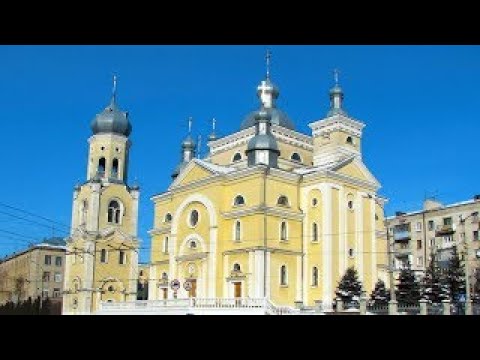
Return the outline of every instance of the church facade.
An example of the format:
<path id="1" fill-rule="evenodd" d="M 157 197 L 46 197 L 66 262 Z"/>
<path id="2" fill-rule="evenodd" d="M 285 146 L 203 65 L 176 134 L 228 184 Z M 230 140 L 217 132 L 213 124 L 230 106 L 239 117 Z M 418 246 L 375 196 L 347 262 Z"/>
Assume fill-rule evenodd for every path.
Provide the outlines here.
<path id="1" fill-rule="evenodd" d="M 298 302 L 311 307 L 320 301 L 326 309 L 331 308 L 338 282 L 348 267 L 354 266 L 366 292 L 370 292 L 379 278 L 389 284 L 387 272 L 387 242 L 384 231 L 384 199 L 378 195 L 380 184 L 362 161 L 362 146 L 364 123 L 351 117 L 343 107 L 344 92 L 337 82 L 330 92 L 330 107 L 326 116 L 310 122 L 311 135 L 295 131 L 295 124 L 276 104 L 280 91 L 268 76 L 258 85 L 259 109 L 247 115 L 236 133 L 220 138 L 210 134 L 208 157 L 201 159 L 195 157 L 196 143 L 190 135 L 182 142 L 180 163 L 172 174 L 172 183 L 166 191 L 150 198 L 154 204 L 154 225 L 150 233 L 152 239 L 149 293 L 149 300 L 180 298 L 268 298 L 276 305 L 291 306 Z M 176 292 L 171 286 L 172 280 L 178 280 L 180 287 Z"/>

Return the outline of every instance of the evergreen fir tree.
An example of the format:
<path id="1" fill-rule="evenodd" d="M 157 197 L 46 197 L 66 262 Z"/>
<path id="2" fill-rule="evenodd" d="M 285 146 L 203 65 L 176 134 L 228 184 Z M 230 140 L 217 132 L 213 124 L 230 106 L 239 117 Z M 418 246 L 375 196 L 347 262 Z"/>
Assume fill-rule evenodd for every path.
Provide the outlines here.
<path id="1" fill-rule="evenodd" d="M 414 273 L 411 269 L 409 262 L 406 267 L 401 270 L 399 277 L 399 283 L 397 284 L 396 297 L 399 304 L 412 305 L 417 304 L 420 299 L 420 286 L 416 278 Z"/>
<path id="2" fill-rule="evenodd" d="M 379 279 L 375 285 L 375 289 L 372 291 L 370 301 L 372 305 L 387 305 L 390 299 L 390 295 L 389 290 L 386 289 L 385 284 L 383 281 Z"/>
<path id="3" fill-rule="evenodd" d="M 423 297 L 431 303 L 441 303 L 441 301 L 449 297 L 449 292 L 445 285 L 444 277 L 437 263 L 435 254 L 432 252 L 430 263 L 426 271 L 426 274 L 423 280 Z"/>
<path id="4" fill-rule="evenodd" d="M 357 271 L 353 268 L 355 267 L 351 267 L 346 270 L 346 272 L 339 283 L 336 292 L 336 296 L 341 298 L 344 304 L 348 304 L 354 302 L 354 301 L 358 302 L 361 294 L 362 288 L 362 283 L 358 280 L 358 276 Z"/>
<path id="5" fill-rule="evenodd" d="M 458 255 L 457 249 L 455 245 L 453 248 L 452 257 L 450 258 L 448 268 L 446 274 L 446 282 L 449 288 L 450 300 L 454 302 L 458 301 L 459 296 L 465 293 L 465 278 L 464 267 Z"/>

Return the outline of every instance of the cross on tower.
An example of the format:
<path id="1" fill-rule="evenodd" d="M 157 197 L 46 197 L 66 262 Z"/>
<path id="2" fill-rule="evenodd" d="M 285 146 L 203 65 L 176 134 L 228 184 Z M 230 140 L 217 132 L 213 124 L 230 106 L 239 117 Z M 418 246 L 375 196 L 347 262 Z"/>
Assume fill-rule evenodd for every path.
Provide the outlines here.
<path id="1" fill-rule="evenodd" d="M 188 131 L 189 135 L 191 133 L 192 125 L 192 121 L 193 121 L 192 117 L 189 117 L 188 120 Z"/>
<path id="2" fill-rule="evenodd" d="M 334 76 L 335 85 L 338 85 L 339 83 L 339 75 L 340 71 L 337 69 L 335 69 L 333 70 Z"/>
<path id="3" fill-rule="evenodd" d="M 115 75 L 113 75 L 113 80 L 112 97 L 115 102 L 116 97 L 117 83 L 117 76 Z"/>
<path id="4" fill-rule="evenodd" d="M 270 77 L 270 69 L 271 53 L 269 49 L 267 49 L 265 58 L 266 60 L 266 78 L 269 79 Z"/>

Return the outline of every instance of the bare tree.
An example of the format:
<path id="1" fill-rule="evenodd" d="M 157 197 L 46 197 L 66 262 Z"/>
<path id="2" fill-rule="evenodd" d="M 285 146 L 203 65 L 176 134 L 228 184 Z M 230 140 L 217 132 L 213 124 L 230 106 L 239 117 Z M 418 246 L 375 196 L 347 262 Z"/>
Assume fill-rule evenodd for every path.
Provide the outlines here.
<path id="1" fill-rule="evenodd" d="M 19 276 L 19 277 L 15 279 L 14 295 L 15 295 L 17 302 L 20 302 L 23 297 L 23 295 L 25 291 L 24 286 L 25 288 L 25 279 L 21 276 Z"/>

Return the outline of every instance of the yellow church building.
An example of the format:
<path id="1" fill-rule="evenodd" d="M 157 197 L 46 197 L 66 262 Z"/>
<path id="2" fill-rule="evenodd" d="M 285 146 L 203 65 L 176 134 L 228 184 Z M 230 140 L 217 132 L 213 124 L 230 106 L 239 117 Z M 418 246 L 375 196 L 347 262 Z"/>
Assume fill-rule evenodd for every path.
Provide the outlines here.
<path id="1" fill-rule="evenodd" d="M 166 191 L 150 198 L 154 204 L 154 225 L 150 233 L 152 239 L 149 293 L 149 300 L 192 298 L 200 299 L 231 298 L 269 299 L 273 304 L 292 307 L 299 303 L 310 307 L 322 301 L 324 309 L 331 309 L 337 284 L 349 266 L 354 266 L 366 292 L 370 293 L 379 278 L 389 283 L 387 273 L 387 242 L 384 235 L 384 199 L 377 194 L 380 185 L 362 161 L 362 135 L 365 124 L 349 115 L 343 107 L 344 94 L 337 80 L 330 92 L 331 105 L 326 117 L 310 122 L 311 134 L 299 133 L 289 116 L 277 107 L 279 88 L 271 81 L 269 70 L 258 87 L 259 109 L 248 114 L 241 124 L 239 131 L 221 138 L 215 137 L 215 122 L 208 142 L 209 154 L 204 160 L 195 157 L 196 145 L 190 133 L 181 145 L 182 153 L 180 163 L 172 174 L 172 183 Z M 175 292 L 170 285 L 176 279 L 181 287 Z"/>
<path id="2" fill-rule="evenodd" d="M 259 108 L 245 116 L 238 132 L 218 139 L 215 133 L 215 122 L 208 142 L 209 154 L 202 159 L 196 157 L 197 145 L 191 135 L 191 121 L 188 135 L 181 144 L 181 160 L 171 175 L 172 182 L 166 191 L 152 197 L 154 208 L 154 223 L 151 231 L 151 258 L 148 274 L 148 300 L 136 301 L 139 240 L 137 236 L 139 187 L 128 183 L 129 136 L 132 130 L 128 114 L 117 106 L 115 84 L 111 103 L 91 121 L 92 133 L 90 138 L 86 182 L 74 188 L 71 233 L 67 240 L 66 268 L 63 305 L 63 314 L 91 314 L 117 305 L 121 308 L 145 308 L 150 304 L 160 307 L 187 299 L 189 305 L 215 300 L 266 299 L 272 304 L 285 307 L 322 305 L 325 310 L 331 310 L 337 284 L 348 267 L 354 266 L 366 292 L 371 292 L 377 280 L 382 279 L 388 286 L 387 265 L 387 243 L 384 233 L 384 199 L 378 195 L 380 185 L 362 161 L 362 135 L 365 124 L 349 115 L 343 107 L 344 94 L 337 80 L 330 92 L 330 108 L 325 117 L 310 122 L 311 135 L 296 131 L 294 122 L 276 105 L 280 90 L 271 80 L 267 62 L 267 75 L 257 88 Z"/>

